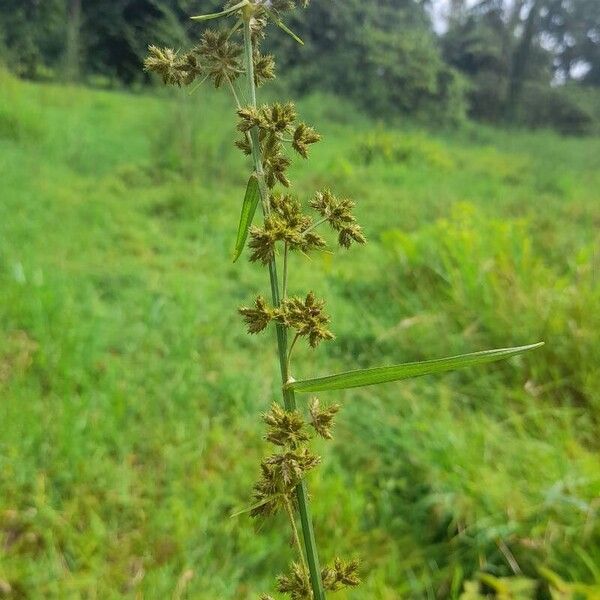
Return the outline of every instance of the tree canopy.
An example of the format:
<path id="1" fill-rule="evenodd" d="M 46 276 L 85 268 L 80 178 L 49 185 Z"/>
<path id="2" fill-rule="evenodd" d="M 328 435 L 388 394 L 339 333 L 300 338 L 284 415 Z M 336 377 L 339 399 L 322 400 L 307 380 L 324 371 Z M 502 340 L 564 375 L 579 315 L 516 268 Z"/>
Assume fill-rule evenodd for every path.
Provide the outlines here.
<path id="1" fill-rule="evenodd" d="M 436 123 L 459 122 L 465 112 L 478 119 L 539 125 L 553 125 L 575 134 L 587 129 L 591 116 L 579 100 L 584 88 L 600 87 L 600 3 L 596 0 L 456 0 L 450 2 L 443 35 L 430 16 L 434 0 L 314 0 L 310 10 L 293 15 L 288 25 L 306 41 L 301 52 L 286 34 L 271 37 L 288 82 L 298 93 L 309 92 L 313 86 L 348 96 L 363 107 L 379 115 L 408 115 Z M 199 27 L 189 20 L 189 15 L 209 12 L 223 5 L 219 0 L 45 0 L 0 0 L 0 47 L 2 61 L 25 78 L 102 76 L 107 82 L 129 84 L 146 79 L 140 67 L 150 40 L 177 48 L 193 45 Z"/>

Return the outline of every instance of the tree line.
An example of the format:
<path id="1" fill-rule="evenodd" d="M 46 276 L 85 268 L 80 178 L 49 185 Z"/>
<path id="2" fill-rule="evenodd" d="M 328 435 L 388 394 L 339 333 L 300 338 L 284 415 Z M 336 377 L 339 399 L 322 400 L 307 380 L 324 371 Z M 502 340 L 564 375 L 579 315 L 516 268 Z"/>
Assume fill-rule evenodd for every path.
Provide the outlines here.
<path id="1" fill-rule="evenodd" d="M 300 53 L 293 40 L 283 35 L 271 37 L 288 84 L 300 93 L 308 93 L 313 86 L 335 93 L 342 90 L 361 106 L 378 115 L 405 115 L 435 124 L 459 122 L 465 115 L 489 122 L 519 123 L 531 126 L 553 126 L 567 133 L 586 133 L 600 117 L 600 2 L 593 0 L 450 0 L 443 24 L 431 18 L 437 0 L 314 0 L 310 11 L 298 11 L 287 24 L 307 42 Z M 150 40 L 175 47 L 189 47 L 199 32 L 188 16 L 219 9 L 224 0 L 21 0 L 0 0 L 0 49 L 2 61 L 20 75 L 29 78 L 53 77 L 74 80 L 99 77 L 105 82 L 130 85 L 146 80 L 140 66 Z"/>

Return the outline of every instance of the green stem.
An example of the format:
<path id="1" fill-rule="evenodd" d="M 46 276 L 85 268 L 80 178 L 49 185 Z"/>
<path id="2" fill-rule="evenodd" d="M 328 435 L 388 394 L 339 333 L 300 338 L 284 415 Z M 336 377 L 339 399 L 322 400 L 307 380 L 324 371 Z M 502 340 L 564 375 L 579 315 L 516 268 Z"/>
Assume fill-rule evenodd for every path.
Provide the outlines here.
<path id="1" fill-rule="evenodd" d="M 204 82 L 208 79 L 209 75 L 206 75 L 196 83 L 194 84 L 190 90 L 189 89 L 188 95 L 191 95 L 197 91 Z"/>
<path id="2" fill-rule="evenodd" d="M 293 534 L 294 543 L 296 547 L 301 562 L 306 572 L 308 573 L 308 568 L 305 557 L 303 552 L 303 548 L 301 543 L 296 523 L 292 504 L 289 498 L 286 496 L 284 500 L 287 514 L 289 518 Z"/>
<path id="3" fill-rule="evenodd" d="M 296 488 L 296 496 L 301 523 L 304 545 L 309 571 L 314 600 L 325 600 L 318 555 L 310 511 L 306 484 L 303 479 Z M 269 200 L 269 192 L 266 184 L 257 129 L 253 128 L 250 133 L 252 144 L 252 154 L 255 170 L 258 180 L 263 212 L 265 216 L 270 213 Z M 257 107 L 256 90 L 254 78 L 253 50 L 251 37 L 250 22 L 251 14 L 244 13 L 244 47 L 249 96 L 252 107 Z M 282 324 L 276 324 L 276 333 L 282 385 L 288 382 L 290 378 L 287 360 L 287 330 Z M 269 273 L 273 306 L 280 306 L 279 286 L 275 258 L 269 264 Z M 296 410 L 296 402 L 293 390 L 283 388 L 283 397 L 286 410 L 291 411 Z"/>
<path id="4" fill-rule="evenodd" d="M 237 108 L 239 111 L 242 107 L 238 95 L 232 82 L 230 78 L 226 75 L 226 80 L 231 91 Z M 246 139 L 252 148 L 252 140 L 249 133 L 247 131 L 245 135 Z"/>
<path id="5" fill-rule="evenodd" d="M 284 300 L 287 298 L 288 278 L 288 253 L 289 251 L 287 242 L 285 242 L 284 247 L 284 252 L 283 275 L 283 284 L 282 297 Z"/>
<path id="6" fill-rule="evenodd" d="M 235 101 L 236 106 L 238 110 L 242 108 L 241 105 L 239 98 L 237 94 L 234 86 L 231 80 L 228 76 L 226 76 L 226 80 Z"/>
<path id="7" fill-rule="evenodd" d="M 300 337 L 298 333 L 297 332 L 289 348 L 287 359 L 288 373 L 290 368 L 291 367 L 289 367 L 293 350 L 297 341 Z"/>
<path id="8" fill-rule="evenodd" d="M 327 216 L 323 218 L 314 223 L 302 232 L 302 236 L 320 226 L 322 224 L 329 220 Z"/>

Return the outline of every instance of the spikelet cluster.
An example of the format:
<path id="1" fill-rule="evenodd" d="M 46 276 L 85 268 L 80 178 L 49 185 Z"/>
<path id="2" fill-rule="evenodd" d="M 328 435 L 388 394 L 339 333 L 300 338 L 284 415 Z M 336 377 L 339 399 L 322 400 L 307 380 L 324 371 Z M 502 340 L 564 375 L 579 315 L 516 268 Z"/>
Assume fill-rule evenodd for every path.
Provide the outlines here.
<path id="1" fill-rule="evenodd" d="M 333 565 L 323 568 L 321 574 L 322 579 L 325 589 L 334 592 L 346 588 L 360 586 L 359 567 L 359 561 L 355 559 L 347 562 L 342 561 L 340 558 L 336 558 Z"/>
<path id="2" fill-rule="evenodd" d="M 301 444 L 307 442 L 310 438 L 306 430 L 306 423 L 298 411 L 284 411 L 278 404 L 274 404 L 269 412 L 263 414 L 263 420 L 268 428 L 265 439 L 276 446 L 284 446 L 296 447 Z"/>
<path id="3" fill-rule="evenodd" d="M 180 87 L 192 83 L 201 72 L 197 57 L 192 53 L 188 53 L 181 55 L 177 52 L 168 48 L 162 48 L 152 45 L 149 48 L 149 53 L 144 62 L 145 71 L 154 72 L 162 78 L 164 84 L 169 85 L 175 85 Z"/>
<path id="4" fill-rule="evenodd" d="M 239 312 L 243 317 L 247 325 L 248 333 L 253 334 L 261 332 L 273 321 L 285 326 L 295 331 L 298 336 L 306 338 L 312 348 L 316 348 L 322 341 L 330 340 L 335 337 L 328 327 L 330 319 L 324 309 L 325 302 L 315 296 L 313 292 L 309 292 L 305 298 L 295 297 L 284 298 L 279 307 L 270 307 L 262 296 L 257 296 L 253 306 L 239 308 Z"/>
<path id="5" fill-rule="evenodd" d="M 306 254 L 314 250 L 323 248 L 327 245 L 324 239 L 312 229 L 314 224 L 313 218 L 303 213 L 300 202 L 290 195 L 273 194 L 270 199 L 271 212 L 265 218 L 261 227 L 254 226 L 250 228 L 250 238 L 249 247 L 251 251 L 250 258 L 251 262 L 260 262 L 265 265 L 274 259 L 278 242 L 286 244 L 288 249 Z"/>
<path id="6" fill-rule="evenodd" d="M 339 246 L 349 248 L 353 243 L 364 244 L 366 239 L 352 212 L 355 203 L 347 199 L 339 200 L 328 191 L 317 193 L 309 205 L 323 217 L 317 223 L 314 217 L 303 212 L 300 200 L 288 194 L 272 194 L 270 198 L 271 211 L 265 218 L 262 226 L 254 226 L 250 228 L 250 260 L 267 265 L 276 257 L 277 243 L 284 243 L 290 251 L 298 251 L 304 254 L 325 248 L 327 244 L 324 238 L 315 230 L 317 225 L 326 222 L 337 233 Z M 324 206 L 323 198 L 331 203 Z"/>
<path id="7" fill-rule="evenodd" d="M 325 408 L 321 408 L 319 399 L 317 397 L 313 397 L 310 402 L 310 411 L 311 419 L 310 423 L 318 435 L 323 438 L 329 440 L 333 438 L 332 433 L 334 417 L 339 412 L 340 407 L 337 403 Z"/>
<path id="8" fill-rule="evenodd" d="M 299 482 L 311 471 L 320 464 L 321 459 L 311 451 L 308 445 L 310 438 L 309 429 L 313 428 L 313 434 L 329 440 L 332 436 L 333 420 L 339 409 L 338 404 L 322 408 L 317 397 L 311 399 L 310 408 L 310 420 L 306 421 L 299 411 L 287 411 L 277 404 L 273 404 L 270 410 L 262 415 L 263 420 L 267 428 L 265 439 L 279 449 L 261 462 L 261 475 L 254 487 L 252 516 L 256 518 L 261 517 L 268 517 L 285 508 L 290 509 L 294 504 L 294 491 Z M 321 575 L 324 588 L 332 592 L 359 585 L 359 564 L 357 560 L 346 561 L 336 558 L 332 565 L 322 568 Z M 277 590 L 292 600 L 309 600 L 312 596 L 309 575 L 304 565 L 298 562 L 293 562 L 288 571 L 277 577 Z M 264 593 L 259 600 L 273 600 L 272 596 Z"/>
<path id="9" fill-rule="evenodd" d="M 267 185 L 272 189 L 278 182 L 285 187 L 290 187 L 290 182 L 286 174 L 287 170 L 291 164 L 291 159 L 285 154 L 285 148 L 288 143 L 302 158 L 308 158 L 308 152 L 309 146 L 320 141 L 321 137 L 314 129 L 305 123 L 297 121 L 297 112 L 293 102 L 277 103 L 256 108 L 252 106 L 245 107 L 238 109 L 238 130 L 244 135 L 236 142 L 236 146 L 246 155 L 251 154 L 251 146 L 247 134 L 250 130 L 257 129 Z"/>
<path id="10" fill-rule="evenodd" d="M 208 29 L 204 32 L 198 45 L 183 54 L 170 48 L 160 48 L 153 45 L 149 46 L 148 55 L 144 62 L 146 72 L 153 72 L 160 76 L 165 84 L 181 87 L 191 85 L 197 78 L 210 79 L 217 89 L 226 81 L 233 82 L 245 71 L 242 58 L 242 45 L 234 40 L 235 34 L 239 34 L 239 21 L 233 29 L 220 31 Z M 265 28 L 269 19 L 278 19 L 281 14 L 294 8 L 297 3 L 287 0 L 253 0 L 248 7 L 252 11 L 251 26 L 253 45 L 254 83 L 259 86 L 275 78 L 275 60 L 271 54 L 263 54 L 260 49 L 260 43 L 264 37 Z M 235 0 L 226 3 L 224 9 L 229 8 L 239 3 Z M 242 17 L 242 9 L 230 15 L 238 18 Z M 303 7 L 309 3 L 302 2 Z"/>
<path id="11" fill-rule="evenodd" d="M 287 573 L 278 576 L 277 581 L 278 591 L 284 594 L 288 594 L 291 600 L 301 600 L 308 599 L 312 597 L 308 575 L 304 567 L 297 563 L 293 563 Z"/>
<path id="12" fill-rule="evenodd" d="M 338 242 L 340 246 L 347 248 L 351 246 L 353 242 L 360 244 L 366 243 L 366 239 L 353 214 L 354 202 L 348 199 L 339 199 L 334 196 L 330 190 L 325 190 L 317 193 L 311 201 L 310 206 L 321 215 L 338 234 Z"/>
<path id="13" fill-rule="evenodd" d="M 227 81 L 234 82 L 244 71 L 242 57 L 242 45 L 231 40 L 227 32 L 209 29 L 204 32 L 198 45 L 183 54 L 168 48 L 149 47 L 149 53 L 144 63 L 145 71 L 159 74 L 165 84 L 181 87 L 191 85 L 197 78 L 210 79 L 216 88 L 221 87 Z"/>
<path id="14" fill-rule="evenodd" d="M 266 439 L 279 450 L 261 461 L 261 475 L 254 487 L 253 494 L 253 509 L 250 514 L 254 517 L 270 516 L 286 505 L 290 505 L 294 503 L 293 495 L 294 489 L 306 474 L 319 465 L 321 459 L 311 451 L 307 444 L 310 439 L 307 422 L 298 411 L 286 411 L 275 403 L 268 412 L 263 415 L 263 420 L 267 427 Z"/>

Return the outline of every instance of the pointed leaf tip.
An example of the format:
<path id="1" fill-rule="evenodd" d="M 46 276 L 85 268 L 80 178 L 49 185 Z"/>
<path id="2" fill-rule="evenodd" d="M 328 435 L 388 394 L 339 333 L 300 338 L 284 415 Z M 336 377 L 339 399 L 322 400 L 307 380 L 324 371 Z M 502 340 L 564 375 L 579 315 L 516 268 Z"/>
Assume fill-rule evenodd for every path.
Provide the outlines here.
<path id="1" fill-rule="evenodd" d="M 291 37 L 298 43 L 304 47 L 304 41 L 296 34 L 280 19 L 271 11 L 267 11 L 270 17 L 278 27 Z"/>
<path id="2" fill-rule="evenodd" d="M 460 355 L 446 358 L 388 366 L 357 370 L 313 379 L 291 382 L 283 387 L 302 393 L 347 389 L 403 380 L 430 374 L 440 373 L 504 359 L 525 352 L 536 349 L 544 345 L 544 341 L 538 343 L 520 347 L 497 349 Z"/>
<path id="3" fill-rule="evenodd" d="M 191 19 L 197 21 L 205 21 L 214 19 L 226 16 L 240 9 L 249 4 L 249 0 L 243 0 L 237 4 L 222 11 L 215 13 L 208 14 L 204 15 L 192 16 Z"/>

